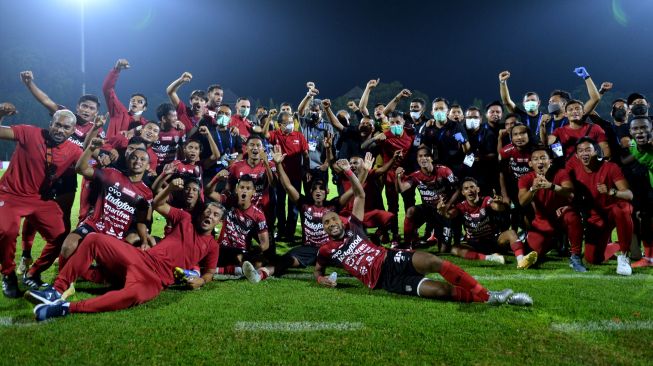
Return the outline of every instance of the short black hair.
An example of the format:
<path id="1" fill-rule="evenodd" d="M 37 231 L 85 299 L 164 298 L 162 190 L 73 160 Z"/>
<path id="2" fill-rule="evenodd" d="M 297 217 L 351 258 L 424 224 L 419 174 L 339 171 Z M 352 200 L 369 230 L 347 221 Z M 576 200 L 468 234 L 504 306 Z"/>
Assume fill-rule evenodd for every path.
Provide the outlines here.
<path id="1" fill-rule="evenodd" d="M 513 117 L 519 122 L 521 122 L 521 118 L 519 114 L 515 113 L 510 113 L 505 116 L 504 120 L 507 120 L 509 118 L 513 118 Z"/>
<path id="2" fill-rule="evenodd" d="M 486 113 L 490 108 L 490 107 L 494 106 L 498 106 L 502 108 L 503 110 L 503 105 L 500 101 L 496 100 L 491 102 L 487 104 L 486 103 L 485 109 Z"/>
<path id="3" fill-rule="evenodd" d="M 524 98 L 535 95 L 539 101 L 540 99 L 539 95 L 535 92 L 527 92 L 526 94 L 525 92 Z"/>
<path id="4" fill-rule="evenodd" d="M 425 105 L 425 100 L 421 98 L 413 98 L 411 101 L 411 103 L 418 103 L 423 106 Z"/>
<path id="5" fill-rule="evenodd" d="M 88 94 L 84 94 L 86 95 L 82 95 L 78 100 L 77 105 L 79 105 L 84 102 L 87 101 L 91 101 L 95 103 L 96 103 L 98 111 L 101 105 L 101 104 L 98 97 L 96 95 Z"/>
<path id="6" fill-rule="evenodd" d="M 425 154 L 433 159 L 434 159 L 434 155 L 433 151 L 435 151 L 431 148 L 426 146 L 427 145 L 423 145 L 419 147 L 418 147 L 416 151 L 416 156 L 419 152 L 419 151 L 423 150 L 427 153 Z"/>
<path id="7" fill-rule="evenodd" d="M 597 141 L 592 138 L 587 136 L 584 136 L 577 140 L 577 141 L 575 145 L 577 148 L 580 144 L 585 143 L 589 143 L 595 146 L 595 149 L 598 145 Z"/>
<path id="8" fill-rule="evenodd" d="M 249 101 L 249 98 L 247 97 L 239 97 L 238 99 L 237 97 L 236 103 L 240 102 L 241 101 Z"/>
<path id="9" fill-rule="evenodd" d="M 329 189 L 328 188 L 328 187 L 324 180 L 320 179 L 317 179 L 313 181 L 310 187 L 310 192 L 313 192 L 319 186 L 320 186 L 325 190 Z"/>
<path id="10" fill-rule="evenodd" d="M 550 97 L 557 96 L 558 96 L 566 102 L 567 102 L 572 99 L 570 93 L 563 90 L 557 89 L 552 92 L 551 91 Z"/>
<path id="11" fill-rule="evenodd" d="M 196 143 L 199 145 L 200 153 L 203 149 L 203 145 L 201 141 L 197 139 L 193 138 L 192 138 L 185 141 L 182 146 L 184 147 L 191 143 Z"/>
<path id="12" fill-rule="evenodd" d="M 170 112 L 175 111 L 176 111 L 176 108 L 170 103 L 162 103 L 157 107 L 156 111 L 156 115 L 158 120 L 161 121 L 163 117 L 167 116 Z"/>
<path id="13" fill-rule="evenodd" d="M 458 108 L 462 110 L 462 106 L 459 104 L 452 104 L 449 109 L 451 109 Z"/>
<path id="14" fill-rule="evenodd" d="M 251 175 L 247 174 L 243 174 L 238 180 L 238 184 L 242 182 L 251 182 L 253 185 L 254 183 L 254 181 Z"/>
<path id="15" fill-rule="evenodd" d="M 148 152 L 145 148 L 139 148 L 141 147 L 137 148 L 132 151 L 127 159 L 129 159 L 136 151 L 140 151 L 144 152 L 148 159 L 149 162 L 150 160 L 150 156 Z"/>
<path id="16" fill-rule="evenodd" d="M 393 118 L 400 117 L 403 119 L 403 115 L 397 111 L 392 111 L 388 116 L 389 118 Z"/>
<path id="17" fill-rule="evenodd" d="M 444 102 L 447 107 L 448 109 L 450 105 L 450 104 L 448 100 L 444 98 L 440 97 L 436 97 L 432 102 L 432 105 L 438 102 Z"/>
<path id="18" fill-rule="evenodd" d="M 147 98 L 144 94 L 140 93 L 133 93 L 130 97 L 130 99 L 136 96 L 139 96 L 143 98 L 144 100 L 144 107 L 146 107 L 148 106 L 148 102 Z"/>
<path id="19" fill-rule="evenodd" d="M 203 90 L 199 90 L 199 89 L 191 92 L 189 99 L 191 99 L 195 97 L 198 97 L 202 99 L 207 102 L 208 102 L 208 97 L 205 91 Z"/>
<path id="20" fill-rule="evenodd" d="M 477 107 L 475 106 L 471 106 L 467 108 L 466 112 L 471 111 L 478 111 L 480 115 L 481 114 L 481 110 Z"/>
<path id="21" fill-rule="evenodd" d="M 468 182 L 472 182 L 478 186 L 479 186 L 479 181 L 474 178 L 470 176 L 466 176 L 461 180 L 460 185 L 462 187 L 464 183 Z"/>
<path id="22" fill-rule="evenodd" d="M 261 140 L 262 143 L 264 139 L 261 135 L 257 134 L 250 134 L 246 141 L 246 145 L 249 141 L 256 139 Z"/>
<path id="23" fill-rule="evenodd" d="M 627 99 L 627 104 L 630 105 L 637 99 L 643 99 L 647 101 L 648 102 L 646 97 L 643 94 L 635 92 L 629 95 Z"/>
<path id="24" fill-rule="evenodd" d="M 618 98 L 614 100 L 613 100 L 610 105 L 614 107 L 614 106 L 617 102 L 621 102 L 625 104 L 628 104 L 626 100 L 622 98 Z"/>
<path id="25" fill-rule="evenodd" d="M 531 157 L 533 153 L 537 151 L 545 151 L 547 155 L 551 160 L 553 157 L 551 149 L 547 146 L 543 144 L 540 144 L 538 143 L 531 148 Z"/>
<path id="26" fill-rule="evenodd" d="M 207 93 L 209 93 L 216 89 L 223 90 L 223 88 L 218 84 L 211 84 L 207 89 Z"/>
<path id="27" fill-rule="evenodd" d="M 128 145 L 141 144 L 147 145 L 146 144 L 146 143 L 141 136 L 135 135 L 128 140 Z"/>
<path id="28" fill-rule="evenodd" d="M 565 112 L 570 105 L 578 104 L 582 106 L 580 107 L 584 107 L 584 103 L 581 101 L 577 99 L 572 99 L 568 101 L 565 107 Z"/>

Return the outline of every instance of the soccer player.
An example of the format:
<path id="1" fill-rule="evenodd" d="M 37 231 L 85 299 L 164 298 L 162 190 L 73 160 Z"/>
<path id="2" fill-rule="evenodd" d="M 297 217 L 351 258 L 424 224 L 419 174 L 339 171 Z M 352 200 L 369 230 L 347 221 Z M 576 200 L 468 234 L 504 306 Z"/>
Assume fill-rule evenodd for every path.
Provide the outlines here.
<path id="1" fill-rule="evenodd" d="M 651 141 L 651 120 L 645 116 L 636 116 L 630 123 L 630 135 L 633 139 L 629 150 L 632 157 L 636 160 L 635 164 L 646 168 L 645 172 L 641 172 L 642 169 L 637 169 L 640 173 L 638 181 L 631 184 L 636 198 L 633 202 L 634 209 L 638 213 L 639 235 L 644 248 L 644 255 L 642 259 L 632 264 L 632 267 L 644 267 L 653 266 L 653 159 L 653 145 Z M 648 181 L 645 181 L 644 174 L 648 175 Z"/>
<path id="2" fill-rule="evenodd" d="M 500 163 L 499 181 L 501 189 L 501 194 L 507 203 L 514 203 L 514 209 L 511 209 L 511 222 L 513 229 L 517 230 L 526 226 L 527 219 L 525 218 L 530 212 L 529 206 L 523 207 L 519 205 L 518 194 L 518 182 L 520 178 L 531 170 L 529 163 L 531 153 L 531 149 L 533 145 L 528 126 L 520 123 L 516 123 L 509 132 L 513 142 L 503 147 L 499 153 Z"/>
<path id="3" fill-rule="evenodd" d="M 178 96 L 177 91 L 182 84 L 189 83 L 192 79 L 192 74 L 188 72 L 184 72 L 179 78 L 174 81 L 167 87 L 166 91 L 172 104 L 177 109 L 177 116 L 184 125 L 187 131 L 190 131 L 194 126 L 198 125 L 201 119 L 205 117 L 213 120 L 213 118 L 207 114 L 208 112 L 207 106 L 208 102 L 208 98 L 204 90 L 196 90 L 192 91 L 189 98 L 189 102 L 192 106 L 190 111 L 184 103 Z"/>
<path id="4" fill-rule="evenodd" d="M 235 197 L 230 197 L 212 192 L 210 196 L 213 200 L 227 204 L 228 208 L 224 218 L 218 241 L 221 248 L 218 266 L 218 274 L 224 274 L 237 275 L 242 274 L 242 265 L 244 261 L 253 261 L 260 267 L 264 261 L 260 254 L 265 254 L 270 248 L 267 224 L 263 212 L 253 204 L 253 198 L 255 191 L 255 184 L 250 174 L 241 175 L 235 187 Z M 252 247 L 252 239 L 255 235 L 258 240 L 258 248 Z"/>
<path id="5" fill-rule="evenodd" d="M 438 202 L 438 212 L 446 218 L 451 219 L 461 215 L 466 233 L 467 245 L 474 250 L 457 245 L 453 247 L 451 253 L 457 256 L 474 260 L 484 260 L 505 263 L 504 257 L 496 253 L 508 246 L 512 249 L 517 260 L 517 269 L 527 269 L 537 261 L 537 254 L 534 250 L 524 256 L 523 244 L 514 230 L 501 230 L 496 223 L 493 214 L 507 210 L 510 206 L 504 202 L 500 196 L 488 197 L 490 196 L 480 197 L 480 189 L 476 180 L 470 177 L 462 179 L 461 192 L 465 200 L 448 209 L 443 199 Z M 486 253 L 495 253 L 490 255 Z"/>
<path id="6" fill-rule="evenodd" d="M 576 210 L 571 206 L 571 197 L 574 187 L 568 173 L 565 169 L 552 169 L 552 160 L 550 151 L 545 145 L 538 145 L 532 149 L 529 164 L 533 171 L 522 176 L 518 181 L 519 193 L 519 204 L 523 206 L 532 205 L 535 211 L 535 218 L 532 222 L 527 234 L 527 243 L 530 248 L 537 253 L 540 260 L 550 250 L 556 246 L 557 233 L 566 233 L 571 244 L 570 266 L 574 271 L 581 272 L 587 271 L 581 260 L 583 233 L 583 229 L 580 216 Z"/>
<path id="7" fill-rule="evenodd" d="M 39 321 L 65 316 L 71 313 L 92 313 L 119 310 L 144 303 L 153 299 L 164 289 L 175 282 L 173 274 L 176 267 L 186 268 L 201 267 L 201 275 L 187 280 L 188 286 L 196 290 L 212 280 L 218 256 L 218 247 L 212 234 L 213 230 L 220 220 L 224 211 L 220 204 L 208 203 L 201 214 L 193 217 L 187 212 L 169 206 L 165 201 L 172 191 L 183 189 L 183 179 L 176 179 L 153 201 L 153 207 L 174 224 L 173 230 L 156 246 L 146 251 L 127 245 L 115 238 L 97 233 L 89 234 L 57 277 L 53 286 L 41 291 L 33 290 L 26 292 L 25 297 L 30 301 L 38 304 L 34 309 L 35 318 Z M 62 295 L 78 277 L 85 273 L 94 260 L 101 263 L 108 274 L 123 284 L 121 288 L 90 299 L 74 302 L 62 301 Z"/>
<path id="8" fill-rule="evenodd" d="M 147 110 L 147 99 L 144 94 L 138 93 L 132 94 L 129 101 L 129 109 L 126 108 L 120 101 L 115 91 L 115 87 L 121 71 L 130 68 L 129 62 L 125 59 L 118 59 L 115 65 L 108 73 L 103 83 L 102 88 L 110 118 L 110 124 L 107 130 L 107 137 L 112 137 L 123 131 L 129 130 L 138 126 L 143 126 L 147 121 L 142 114 Z"/>
<path id="9" fill-rule="evenodd" d="M 360 183 L 350 168 L 349 162 L 343 159 L 336 162 L 351 182 L 354 193 L 354 206 L 348 229 L 336 213 L 326 213 L 321 220 L 331 241 L 320 248 L 314 274 L 318 283 L 327 287 L 334 287 L 338 284 L 324 275 L 328 264 L 333 263 L 342 266 L 345 270 L 365 284 L 370 289 L 384 289 L 390 292 L 421 297 L 464 302 L 485 302 L 491 304 L 508 303 L 518 305 L 532 305 L 532 299 L 525 293 L 513 294 L 512 290 L 508 289 L 498 292 L 488 291 L 471 276 L 454 264 L 429 253 L 418 251 L 393 251 L 374 244 L 368 239 L 361 221 L 364 215 L 365 193 Z M 438 273 L 448 282 L 436 281 L 424 277 L 429 273 Z"/>
<path id="10" fill-rule="evenodd" d="M 186 127 L 178 120 L 176 108 L 171 103 L 163 103 L 157 107 L 156 114 L 159 121 L 160 130 L 158 135 L 158 139 L 152 144 L 152 150 L 157 154 L 157 174 L 160 174 L 166 164 L 170 163 L 178 158 L 178 152 L 186 140 Z"/>
<path id="11" fill-rule="evenodd" d="M 15 298 L 20 296 L 17 281 L 14 258 L 19 227 L 21 218 L 30 216 L 34 226 L 47 243 L 42 252 L 41 256 L 33 265 L 45 269 L 57 258 L 61 243 L 66 234 L 62 210 L 52 198 L 51 193 L 52 184 L 68 170 L 77 161 L 81 154 L 81 149 L 68 139 L 74 132 L 77 118 L 74 113 L 68 110 L 59 110 L 54 113 L 48 129 L 44 129 L 27 125 L 0 126 L 0 139 L 18 142 L 9 167 L 0 180 L 0 264 L 3 277 L 3 293 L 6 297 Z M 0 113 L 7 114 L 6 109 Z"/>
<path id="12" fill-rule="evenodd" d="M 148 121 L 141 127 L 137 127 L 125 134 L 119 134 L 105 140 L 105 143 L 102 149 L 109 151 L 113 161 L 119 158 L 120 155 L 118 151 L 125 149 L 129 143 L 129 139 L 134 136 L 140 136 L 146 145 L 146 150 L 149 156 L 149 172 L 152 176 L 156 176 L 156 171 L 158 164 L 158 158 L 156 153 L 153 148 L 153 144 L 159 140 L 160 127 L 155 121 Z M 95 137 L 91 132 L 89 135 L 91 139 Z"/>
<path id="13" fill-rule="evenodd" d="M 94 152 L 102 145 L 103 140 L 95 138 L 77 162 L 76 169 L 79 174 L 88 179 L 101 182 L 102 186 L 102 193 L 98 196 L 92 216 L 87 218 L 71 233 L 66 237 L 61 250 L 60 267 L 64 267 L 67 260 L 77 249 L 81 241 L 90 233 L 95 232 L 105 234 L 123 241 L 133 226 L 138 227 L 138 232 L 141 242 L 141 248 L 145 249 L 154 246 L 155 242 L 144 227 L 150 204 L 153 198 L 152 191 L 142 181 L 144 175 L 149 168 L 149 157 L 146 151 L 141 149 L 134 150 L 127 158 L 127 174 L 112 168 L 97 169 L 89 165 L 89 160 Z"/>
<path id="14" fill-rule="evenodd" d="M 621 170 L 616 164 L 599 159 L 598 153 L 601 149 L 596 141 L 588 137 L 581 137 L 576 144 L 576 156 L 580 164 L 569 165 L 568 168 L 574 180 L 575 194 L 585 203 L 589 203 L 586 225 L 588 225 L 587 234 L 585 241 L 585 259 L 590 263 L 597 264 L 609 259 L 619 249 L 622 253 L 617 256 L 617 274 L 628 276 L 632 274 L 632 270 L 628 256 L 634 228 L 632 218 L 632 206 L 629 201 L 633 200 L 633 195 Z M 608 244 L 612 231 L 616 226 L 619 248 L 610 249 L 615 245 Z"/>
<path id="15" fill-rule="evenodd" d="M 404 242 L 406 247 L 418 246 L 417 232 L 420 226 L 428 222 L 436 225 L 437 239 L 441 245 L 448 243 L 451 236 L 451 224 L 441 216 L 437 214 L 437 202 L 444 200 L 450 206 L 456 201 L 459 195 L 457 184 L 458 180 L 447 166 L 433 164 L 433 157 L 429 148 L 423 146 L 417 149 L 417 161 L 419 165 L 419 170 L 405 176 L 403 167 L 396 168 L 396 190 L 401 193 L 415 187 L 421 194 L 422 204 L 413 206 L 408 209 L 404 220 Z"/>

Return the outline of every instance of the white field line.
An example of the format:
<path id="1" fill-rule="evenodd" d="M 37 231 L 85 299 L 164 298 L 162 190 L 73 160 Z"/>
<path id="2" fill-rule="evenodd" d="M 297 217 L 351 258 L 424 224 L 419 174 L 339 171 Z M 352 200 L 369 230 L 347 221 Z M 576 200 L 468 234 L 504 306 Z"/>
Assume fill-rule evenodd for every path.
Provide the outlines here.
<path id="1" fill-rule="evenodd" d="M 320 331 L 328 330 L 345 331 L 350 331 L 359 330 L 364 327 L 362 323 L 358 322 L 305 322 L 237 322 L 234 326 L 234 330 L 239 331 L 256 331 L 279 332 L 297 332 Z"/>
<path id="2" fill-rule="evenodd" d="M 12 317 L 0 317 L 0 327 L 21 327 L 34 326 L 38 324 L 36 321 L 31 322 L 25 321 L 20 321 L 16 322 Z"/>
<path id="3" fill-rule="evenodd" d="M 629 276 L 623 276 L 600 274 L 575 274 L 571 273 L 567 274 L 561 273 L 559 274 L 518 274 L 496 275 L 485 275 L 471 276 L 480 281 L 520 280 L 534 280 L 539 281 L 562 280 L 572 279 L 585 280 L 621 281 L 622 280 L 653 280 L 653 275 L 636 274 Z M 296 273 L 292 274 L 285 274 L 280 278 L 276 277 L 272 277 L 269 279 L 312 279 L 315 277 L 311 274 L 305 273 Z M 339 274 L 338 280 L 355 280 L 354 277 L 344 274 Z"/>
<path id="4" fill-rule="evenodd" d="M 552 330 L 566 333 L 585 332 L 603 332 L 616 331 L 639 330 L 653 330 L 653 321 L 637 321 L 617 322 L 610 320 L 603 321 L 578 322 L 570 323 L 554 323 L 550 326 Z"/>

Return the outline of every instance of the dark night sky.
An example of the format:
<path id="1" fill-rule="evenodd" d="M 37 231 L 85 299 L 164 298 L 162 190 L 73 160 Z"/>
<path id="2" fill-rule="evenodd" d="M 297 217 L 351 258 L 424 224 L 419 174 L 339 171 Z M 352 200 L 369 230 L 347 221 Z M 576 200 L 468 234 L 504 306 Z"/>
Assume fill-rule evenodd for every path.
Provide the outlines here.
<path id="1" fill-rule="evenodd" d="M 653 32 L 651 28 L 653 1 L 641 0 L 459 1 L 400 1 L 206 0 L 85 0 L 87 91 L 99 94 L 102 80 L 117 58 L 126 57 L 133 66 L 122 77 L 117 91 L 124 101 L 131 92 L 141 91 L 152 97 L 163 98 L 166 85 L 186 70 L 195 74 L 192 84 L 181 89 L 181 96 L 216 82 L 238 93 L 258 98 L 267 104 L 268 99 L 297 103 L 305 92 L 305 81 L 314 80 L 323 96 L 336 97 L 372 78 L 380 77 L 382 82 L 398 80 L 406 87 L 426 92 L 430 97 L 441 96 L 467 104 L 477 97 L 487 100 L 498 99 L 498 73 L 507 68 L 513 75 L 510 85 L 515 101 L 524 91 L 533 90 L 546 94 L 554 88 L 574 89 L 583 82 L 570 71 L 576 66 L 586 66 L 598 84 L 606 80 L 614 81 L 616 90 L 625 91 L 652 91 Z M 75 83 L 80 83 L 80 14 L 78 2 L 71 0 L 1 1 L 0 43 L 3 51 L 0 61 L 0 81 L 10 93 L 26 93 L 17 74 L 24 69 L 34 69 L 37 81 L 58 82 L 57 75 L 72 75 Z M 74 105 L 78 92 L 65 101 Z M 46 90 L 53 85 L 40 85 Z"/>

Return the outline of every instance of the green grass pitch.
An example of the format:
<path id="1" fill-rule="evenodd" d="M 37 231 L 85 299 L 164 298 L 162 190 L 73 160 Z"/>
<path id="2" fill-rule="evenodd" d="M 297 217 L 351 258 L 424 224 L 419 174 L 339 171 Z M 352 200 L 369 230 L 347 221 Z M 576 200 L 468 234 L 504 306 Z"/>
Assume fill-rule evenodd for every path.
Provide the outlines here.
<path id="1" fill-rule="evenodd" d="M 533 295 L 534 307 L 525 308 L 431 301 L 369 290 L 340 270 L 339 286 L 335 289 L 322 288 L 309 278 L 312 269 L 292 272 L 286 278 L 274 279 L 255 285 L 243 280 L 214 281 L 196 292 L 170 288 L 148 304 L 118 312 L 71 316 L 42 324 L 33 322 L 32 307 L 26 300 L 0 298 L 0 363 L 5 365 L 88 364 L 108 365 L 117 364 L 315 365 L 493 365 L 651 365 L 653 361 L 653 272 L 649 269 L 636 269 L 632 277 L 622 278 L 615 274 L 616 261 L 600 266 L 590 266 L 587 274 L 572 274 L 565 259 L 555 258 L 534 269 L 517 271 L 513 257 L 505 266 L 446 257 L 477 277 L 488 289 L 510 288 Z M 79 282 L 74 300 L 87 298 L 101 291 L 98 286 Z M 44 243 L 38 236 L 32 253 L 37 256 Z M 154 233 L 161 235 L 164 220 L 155 220 Z M 48 281 L 53 280 L 54 272 L 51 268 L 43 277 Z M 281 243 L 279 251 L 288 249 Z"/>

